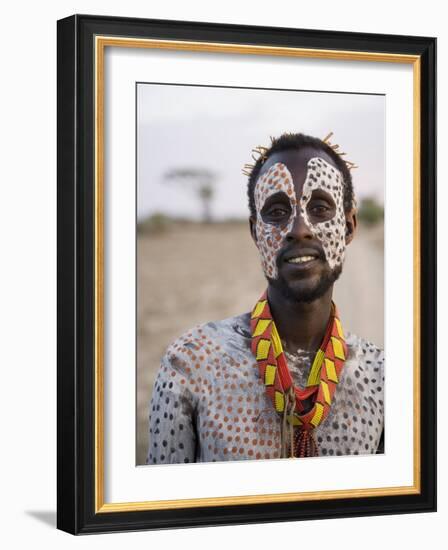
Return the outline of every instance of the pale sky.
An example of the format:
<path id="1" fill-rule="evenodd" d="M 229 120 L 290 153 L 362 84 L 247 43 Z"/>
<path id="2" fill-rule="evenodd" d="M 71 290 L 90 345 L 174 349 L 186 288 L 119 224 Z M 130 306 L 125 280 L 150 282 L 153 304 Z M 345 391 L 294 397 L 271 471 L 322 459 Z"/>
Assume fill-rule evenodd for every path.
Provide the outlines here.
<path id="1" fill-rule="evenodd" d="M 270 146 L 270 136 L 276 137 L 285 132 L 300 132 L 321 138 L 334 131 L 332 143 L 338 143 L 347 154 L 346 159 L 354 162 L 360 167 L 352 171 L 356 198 L 373 195 L 379 202 L 384 203 L 385 142 L 385 97 L 376 95 L 249 89 L 153 84 L 137 84 L 137 214 L 139 220 L 155 212 L 199 220 L 201 213 L 201 205 L 193 193 L 185 188 L 166 184 L 164 174 L 171 169 L 192 167 L 210 170 L 217 174 L 215 197 L 212 206 L 212 213 L 215 219 L 234 218 L 247 218 L 248 212 L 246 193 L 247 179 L 242 172 L 243 164 L 251 162 L 251 150 L 258 145 Z"/>

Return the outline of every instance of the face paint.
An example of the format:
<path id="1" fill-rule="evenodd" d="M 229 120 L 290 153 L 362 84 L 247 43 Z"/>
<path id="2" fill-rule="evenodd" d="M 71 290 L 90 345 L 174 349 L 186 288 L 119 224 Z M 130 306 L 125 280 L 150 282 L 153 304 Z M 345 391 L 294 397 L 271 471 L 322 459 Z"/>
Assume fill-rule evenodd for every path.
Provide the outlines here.
<path id="1" fill-rule="evenodd" d="M 313 234 L 322 244 L 326 257 L 331 269 L 342 264 L 344 259 L 346 245 L 345 240 L 345 227 L 346 221 L 343 200 L 343 181 L 339 170 L 334 167 L 321 158 L 317 157 L 309 160 L 307 164 L 308 169 L 306 178 L 303 189 L 299 207 L 305 223 Z M 323 190 L 328 193 L 332 198 L 336 206 L 336 213 L 332 219 L 318 223 L 313 224 L 309 219 L 307 211 L 307 205 L 311 198 L 313 190 L 317 189 Z"/>
<path id="2" fill-rule="evenodd" d="M 278 273 L 276 262 L 276 258 L 278 251 L 282 246 L 286 236 L 291 230 L 294 220 L 294 215 L 290 216 L 288 223 L 282 227 L 278 227 L 264 222 L 261 215 L 261 212 L 266 201 L 270 196 L 276 193 L 283 192 L 288 196 L 292 211 L 295 215 L 297 202 L 292 177 L 286 166 L 282 163 L 274 163 L 264 175 L 260 177 L 256 184 L 254 194 L 257 218 L 256 225 L 257 245 L 260 253 L 263 270 L 266 276 L 272 279 L 277 279 Z"/>
<path id="3" fill-rule="evenodd" d="M 321 242 L 326 258 L 331 269 L 343 263 L 345 252 L 345 214 L 343 200 L 343 180 L 339 171 L 321 158 L 316 157 L 309 160 L 307 164 L 307 173 L 300 201 L 298 205 L 293 183 L 293 179 L 287 167 L 281 162 L 276 163 L 257 181 L 254 192 L 256 211 L 256 226 L 257 244 L 261 258 L 263 270 L 267 277 L 275 280 L 278 276 L 276 260 L 278 252 L 282 247 L 285 239 L 292 229 L 298 208 L 305 223 L 314 237 Z M 282 226 L 276 226 L 263 221 L 261 212 L 268 198 L 277 192 L 284 192 L 289 198 L 292 214 L 287 223 Z M 321 189 L 330 195 L 336 206 L 336 213 L 332 219 L 317 223 L 311 223 L 307 211 L 307 206 L 312 196 L 312 192 L 317 189 Z"/>

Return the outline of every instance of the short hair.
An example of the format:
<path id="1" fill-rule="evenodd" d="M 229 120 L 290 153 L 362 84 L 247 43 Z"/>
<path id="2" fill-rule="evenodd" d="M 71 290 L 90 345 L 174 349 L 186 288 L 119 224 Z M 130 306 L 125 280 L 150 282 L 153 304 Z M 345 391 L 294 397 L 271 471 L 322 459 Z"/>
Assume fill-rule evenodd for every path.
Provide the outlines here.
<path id="1" fill-rule="evenodd" d="M 351 210 L 355 203 L 354 198 L 354 192 L 351 174 L 345 162 L 340 155 L 333 150 L 329 145 L 320 139 L 300 133 L 283 133 L 279 138 L 271 138 L 271 144 L 257 160 L 249 175 L 247 190 L 250 213 L 252 217 L 256 218 L 256 210 L 254 196 L 255 185 L 262 167 L 268 158 L 275 153 L 288 150 L 299 150 L 308 147 L 316 149 L 316 151 L 323 151 L 328 154 L 342 174 L 344 190 L 344 208 L 345 212 Z"/>

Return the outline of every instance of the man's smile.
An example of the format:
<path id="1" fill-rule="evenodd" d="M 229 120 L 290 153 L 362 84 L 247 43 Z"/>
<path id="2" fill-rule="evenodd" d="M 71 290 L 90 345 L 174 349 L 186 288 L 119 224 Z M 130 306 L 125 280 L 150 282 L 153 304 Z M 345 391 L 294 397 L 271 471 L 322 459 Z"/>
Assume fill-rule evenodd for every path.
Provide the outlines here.
<path id="1" fill-rule="evenodd" d="M 301 248 L 296 247 L 291 250 L 287 250 L 281 254 L 279 258 L 281 263 L 285 262 L 295 264 L 301 264 L 313 261 L 319 259 L 323 259 L 323 251 L 317 249 L 313 247 Z"/>
<path id="2" fill-rule="evenodd" d="M 288 260 L 287 261 L 288 263 L 299 264 L 307 263 L 316 259 L 314 256 L 296 256 L 298 257 L 291 258 Z"/>
<path id="3" fill-rule="evenodd" d="M 288 270 L 292 270 L 292 273 L 306 272 L 316 267 L 322 258 L 323 254 L 324 253 L 314 248 L 309 247 L 306 248 L 291 250 L 284 253 L 279 257 L 279 269 L 282 270 L 282 266 Z"/>

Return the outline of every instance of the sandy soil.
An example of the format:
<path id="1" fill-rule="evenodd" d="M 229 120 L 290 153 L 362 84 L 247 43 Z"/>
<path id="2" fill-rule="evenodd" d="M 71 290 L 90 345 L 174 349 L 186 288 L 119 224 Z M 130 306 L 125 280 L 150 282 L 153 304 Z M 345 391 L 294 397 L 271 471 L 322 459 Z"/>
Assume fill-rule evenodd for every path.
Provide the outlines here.
<path id="1" fill-rule="evenodd" d="M 205 225 L 197 224 L 177 224 L 163 232 L 155 234 L 142 233 L 138 235 L 137 248 L 137 441 L 136 464 L 144 464 L 148 442 L 148 424 L 149 402 L 160 359 L 169 343 L 194 324 L 228 317 L 250 310 L 265 287 L 257 253 L 246 224 L 237 222 Z M 344 271 L 335 287 L 335 298 L 345 330 L 354 332 L 383 346 L 383 268 L 383 228 L 379 226 L 373 229 L 362 228 L 348 249 Z"/>

